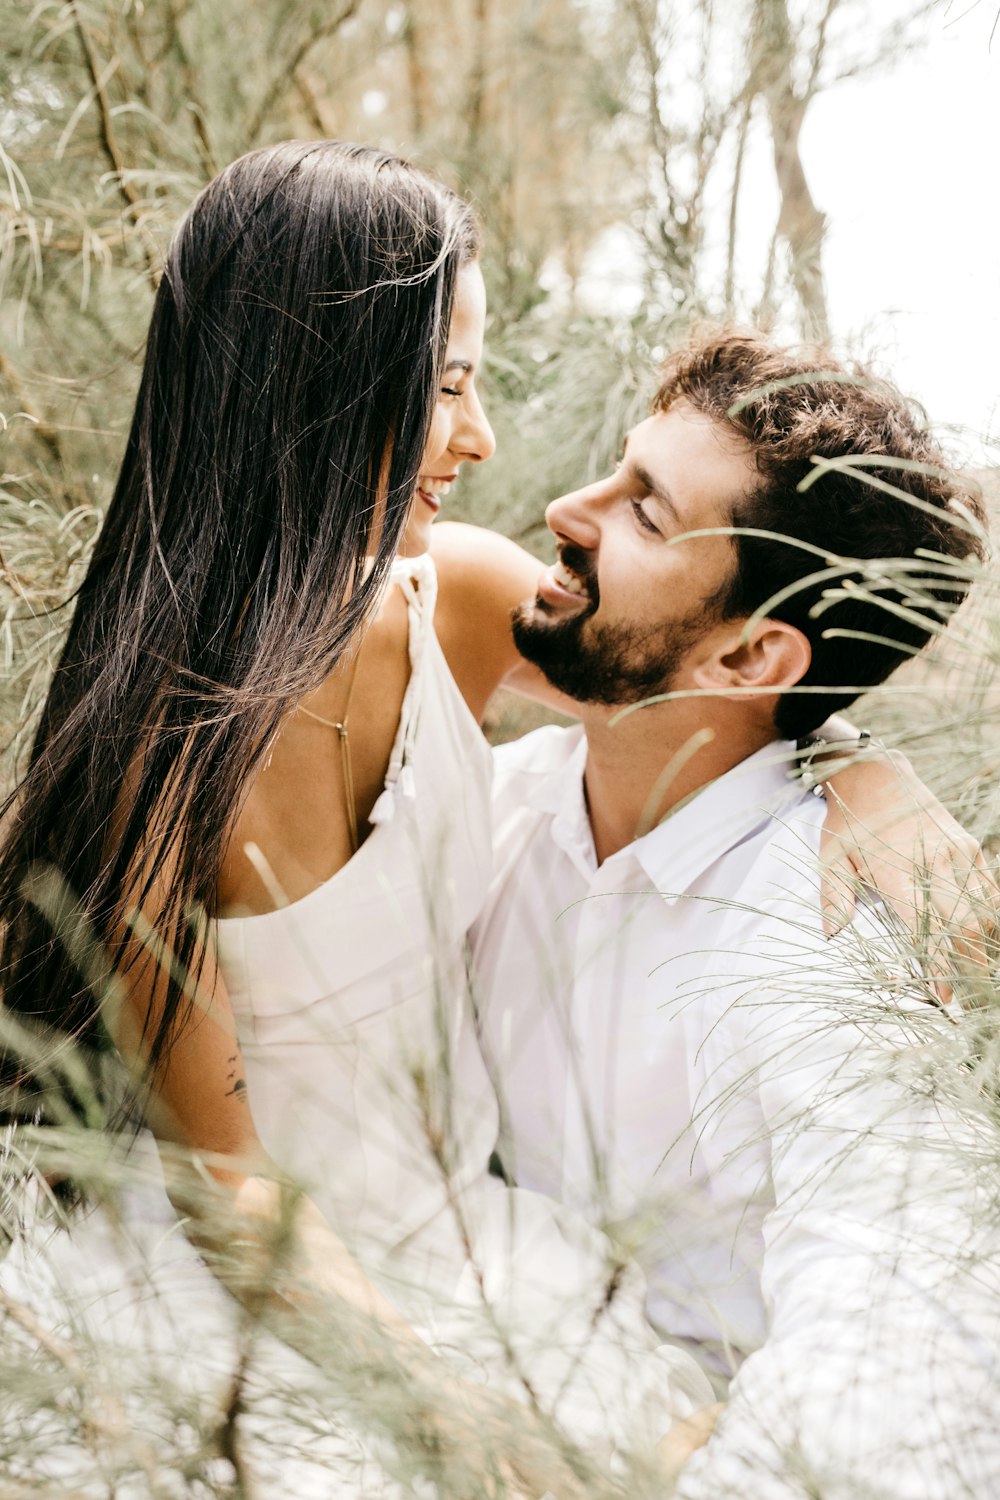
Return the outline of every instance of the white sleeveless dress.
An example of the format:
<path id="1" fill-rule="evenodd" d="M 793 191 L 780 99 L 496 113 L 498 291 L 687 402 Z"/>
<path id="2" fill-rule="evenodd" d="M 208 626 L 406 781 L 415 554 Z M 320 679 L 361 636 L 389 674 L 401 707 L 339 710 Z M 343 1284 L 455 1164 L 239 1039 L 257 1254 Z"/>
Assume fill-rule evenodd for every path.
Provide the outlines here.
<path id="1" fill-rule="evenodd" d="M 372 831 L 348 864 L 307 896 L 267 914 L 216 922 L 217 959 L 235 1012 L 254 1120 L 266 1150 L 304 1183 L 322 1211 L 352 1246 L 380 1257 L 416 1235 L 427 1242 L 449 1199 L 483 1174 L 497 1136 L 497 1108 L 472 1025 L 464 962 L 465 934 L 481 906 L 490 874 L 490 751 L 454 682 L 432 627 L 437 577 L 427 556 L 395 563 L 392 582 L 402 588 L 408 603 L 410 674 L 384 788 L 371 814 Z"/>
<path id="2" fill-rule="evenodd" d="M 678 1419 L 715 1398 L 704 1376 L 687 1354 L 657 1342 L 645 1322 L 642 1278 L 621 1272 L 605 1238 L 549 1200 L 500 1183 L 487 1169 L 498 1131 L 498 1110 L 474 1031 L 465 965 L 465 933 L 480 907 L 490 874 L 490 752 L 451 675 L 432 627 L 437 578 L 429 557 L 397 562 L 392 575 L 408 602 L 410 675 L 384 789 L 371 814 L 372 831 L 348 865 L 304 898 L 265 915 L 219 920 L 215 927 L 218 958 L 236 1016 L 254 1122 L 266 1150 L 307 1192 L 375 1280 L 422 1335 L 467 1377 L 535 1401 L 597 1458 L 651 1443 Z M 76 1335 L 118 1341 L 124 1358 L 142 1345 L 140 1372 L 185 1350 L 185 1379 L 206 1393 L 231 1376 L 236 1314 L 182 1237 L 163 1197 L 145 1189 L 128 1216 L 128 1254 L 142 1257 L 142 1296 L 137 1301 L 135 1267 L 123 1266 L 121 1226 L 96 1215 L 71 1237 L 23 1238 L 0 1271 L 0 1286 L 57 1324 L 71 1287 Z M 271 1452 L 273 1492 L 339 1497 L 396 1495 L 367 1449 L 339 1427 L 310 1468 L 301 1433 L 274 1391 L 308 1385 L 308 1375 L 280 1345 L 265 1359 L 256 1416 L 258 1468 Z"/>

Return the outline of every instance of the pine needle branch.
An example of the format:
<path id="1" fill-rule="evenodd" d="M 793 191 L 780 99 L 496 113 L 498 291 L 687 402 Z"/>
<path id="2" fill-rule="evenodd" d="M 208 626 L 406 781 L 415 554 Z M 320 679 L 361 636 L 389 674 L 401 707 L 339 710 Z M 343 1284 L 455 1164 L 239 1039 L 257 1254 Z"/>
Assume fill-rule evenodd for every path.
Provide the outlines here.
<path id="1" fill-rule="evenodd" d="M 128 169 L 115 132 L 111 105 L 107 92 L 107 83 L 119 66 L 116 58 L 110 71 L 100 68 L 95 47 L 80 13 L 79 0 L 70 0 L 75 28 L 81 45 L 100 119 L 100 136 L 103 149 L 112 167 L 119 190 L 127 205 L 141 238 L 150 282 L 155 291 L 159 280 L 161 263 L 158 248 L 142 220 L 142 200 L 128 176 Z"/>

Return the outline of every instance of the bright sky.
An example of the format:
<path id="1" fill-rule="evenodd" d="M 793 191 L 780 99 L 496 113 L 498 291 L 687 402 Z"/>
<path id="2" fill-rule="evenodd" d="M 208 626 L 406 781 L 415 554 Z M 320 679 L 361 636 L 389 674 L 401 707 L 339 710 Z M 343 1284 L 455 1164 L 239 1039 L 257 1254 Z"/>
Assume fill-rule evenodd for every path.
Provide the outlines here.
<path id="1" fill-rule="evenodd" d="M 824 263 L 834 337 L 876 363 L 926 406 L 936 426 L 951 429 L 957 455 L 976 465 L 1000 461 L 1000 190 L 996 165 L 1000 128 L 1000 25 L 990 50 L 990 33 L 1000 0 L 940 0 L 926 22 L 926 45 L 869 77 L 840 82 L 816 98 L 808 111 L 800 146 L 813 198 L 829 218 Z M 778 207 L 770 142 L 762 127 L 750 140 L 740 204 L 737 267 L 747 288 L 758 289 Z M 627 267 L 631 254 L 626 235 L 612 230 L 596 248 L 582 289 L 597 306 L 635 307 Z M 707 253 L 722 276 L 728 177 L 714 206 L 714 244 Z M 872 41 L 894 16 L 913 10 L 914 0 L 871 0 Z"/>
<path id="2" fill-rule="evenodd" d="M 814 197 L 831 220 L 825 260 L 832 321 L 839 337 L 859 335 L 866 349 L 877 351 L 899 383 L 923 400 L 935 421 L 962 429 L 962 448 L 976 461 L 1000 460 L 1000 194 L 995 163 L 1000 131 L 1000 27 L 989 50 L 990 31 L 1000 0 L 983 0 L 963 15 L 971 0 L 958 0 L 933 15 L 929 46 L 878 78 L 845 83 L 815 101 L 807 120 L 801 146 Z M 988 456 L 977 439 L 986 436 L 993 445 Z"/>

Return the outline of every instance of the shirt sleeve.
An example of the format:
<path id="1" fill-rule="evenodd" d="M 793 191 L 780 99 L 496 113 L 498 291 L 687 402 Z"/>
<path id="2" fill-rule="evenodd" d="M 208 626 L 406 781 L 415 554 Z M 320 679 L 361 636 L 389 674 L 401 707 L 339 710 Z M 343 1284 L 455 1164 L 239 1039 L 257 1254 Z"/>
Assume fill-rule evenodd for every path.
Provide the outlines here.
<path id="1" fill-rule="evenodd" d="M 766 983 L 747 985 L 714 1032 L 715 1056 L 726 1053 L 701 1146 L 730 1167 L 742 1148 L 751 1097 L 764 1141 L 772 1208 L 764 1222 L 763 1288 L 769 1323 L 767 1341 L 741 1366 L 713 1439 L 684 1468 L 676 1494 L 689 1500 L 938 1500 L 943 1497 L 1000 1495 L 1000 1238 L 996 1189 L 998 1141 L 981 1101 L 982 1070 L 971 1025 L 957 1025 L 889 979 L 884 949 L 863 925 L 832 943 L 764 957 L 757 970 L 771 970 Z"/>

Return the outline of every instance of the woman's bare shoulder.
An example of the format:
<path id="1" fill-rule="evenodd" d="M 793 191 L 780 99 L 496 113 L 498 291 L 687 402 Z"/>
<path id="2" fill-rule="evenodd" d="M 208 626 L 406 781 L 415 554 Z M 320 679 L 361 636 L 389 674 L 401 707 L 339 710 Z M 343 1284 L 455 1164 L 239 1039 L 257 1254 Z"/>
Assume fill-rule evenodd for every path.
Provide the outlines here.
<path id="1" fill-rule="evenodd" d="M 504 595 L 504 601 L 516 603 L 532 594 L 543 565 L 537 558 L 506 536 L 484 528 L 460 522 L 440 522 L 432 533 L 431 550 L 443 588 L 473 589 Z"/>
<path id="2" fill-rule="evenodd" d="M 450 522 L 437 525 L 432 535 L 431 551 L 438 574 L 438 603 L 435 622 L 437 634 L 459 687 L 476 716 L 480 718 L 490 695 L 519 663 L 511 632 L 511 613 L 518 603 L 534 597 L 542 563 L 508 538 L 472 525 Z"/>

